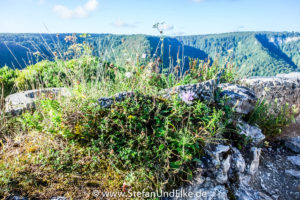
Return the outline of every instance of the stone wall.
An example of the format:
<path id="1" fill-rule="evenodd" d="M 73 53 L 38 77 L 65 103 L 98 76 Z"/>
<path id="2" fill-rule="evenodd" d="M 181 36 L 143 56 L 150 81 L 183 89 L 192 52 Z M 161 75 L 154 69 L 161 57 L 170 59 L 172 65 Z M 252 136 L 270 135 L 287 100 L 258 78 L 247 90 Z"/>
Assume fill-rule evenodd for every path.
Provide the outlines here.
<path id="1" fill-rule="evenodd" d="M 300 109 L 300 72 L 295 72 L 288 74 L 280 74 L 275 77 L 263 78 L 265 77 L 255 77 L 242 80 L 241 84 L 254 90 L 258 98 L 263 98 L 272 103 L 276 98 L 281 105 L 285 105 L 283 104 L 288 103 L 291 105 L 296 105 Z"/>
<path id="2" fill-rule="evenodd" d="M 45 89 L 39 89 L 26 91 L 13 94 L 10 95 L 5 98 L 5 114 L 8 115 L 13 115 L 13 116 L 21 114 L 24 110 L 28 110 L 34 108 L 35 106 L 35 102 L 38 98 L 43 97 L 52 98 L 56 98 L 59 96 L 70 96 L 70 92 L 66 89 L 62 88 L 47 88 Z"/>

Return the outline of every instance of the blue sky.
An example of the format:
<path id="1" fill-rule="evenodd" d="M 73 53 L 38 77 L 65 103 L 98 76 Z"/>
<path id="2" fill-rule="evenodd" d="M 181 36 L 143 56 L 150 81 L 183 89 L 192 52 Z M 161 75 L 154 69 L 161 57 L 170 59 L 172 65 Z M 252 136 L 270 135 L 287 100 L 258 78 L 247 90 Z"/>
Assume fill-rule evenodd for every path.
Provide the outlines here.
<path id="1" fill-rule="evenodd" d="M 183 35 L 200 34 L 217 33 L 239 31 L 293 31 L 300 32 L 300 0 L 0 0 L 0 32 L 10 32 L 67 33 L 71 33 L 75 32 L 84 33 L 110 33 L 125 34 L 140 33 L 153 35 L 158 33 L 151 26 L 157 22 L 166 22 L 162 27 L 167 35 Z"/>

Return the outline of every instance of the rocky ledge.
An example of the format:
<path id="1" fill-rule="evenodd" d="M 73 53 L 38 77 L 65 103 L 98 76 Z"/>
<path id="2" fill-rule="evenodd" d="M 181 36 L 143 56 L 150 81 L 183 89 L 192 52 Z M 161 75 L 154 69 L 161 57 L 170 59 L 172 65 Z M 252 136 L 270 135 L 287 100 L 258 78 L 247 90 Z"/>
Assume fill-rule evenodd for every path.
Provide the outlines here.
<path id="1" fill-rule="evenodd" d="M 205 148 L 205 155 L 199 160 L 196 175 L 191 183 L 181 188 L 183 190 L 195 194 L 199 192 L 206 194 L 205 197 L 183 198 L 173 198 L 176 199 L 205 199 L 224 200 L 228 199 L 247 200 L 278 200 L 300 199 L 300 168 L 299 164 L 300 142 L 300 119 L 296 125 L 294 136 L 277 141 L 273 148 L 262 145 L 265 137 L 259 128 L 248 124 L 242 120 L 241 116 L 252 111 L 258 98 L 265 98 L 270 101 L 278 99 L 281 104 L 286 102 L 300 106 L 300 73 L 294 73 L 291 75 L 283 75 L 272 78 L 253 78 L 244 80 L 241 82 L 249 87 L 230 84 L 216 84 L 216 81 L 212 80 L 201 83 L 180 86 L 161 91 L 160 95 L 165 98 L 171 98 L 175 95 L 188 103 L 198 99 L 212 103 L 215 101 L 216 95 L 222 98 L 226 98 L 226 103 L 233 108 L 236 114 L 239 130 L 239 134 L 247 137 L 251 141 L 248 146 L 239 149 L 226 143 L 212 144 L 207 144 Z M 34 103 L 40 94 L 44 94 L 56 97 L 70 95 L 65 89 L 52 88 L 52 89 L 29 91 L 12 95 L 6 98 L 6 112 L 13 114 L 18 114 L 24 110 L 34 107 Z M 116 101 L 122 101 L 126 98 L 135 96 L 134 92 L 123 92 L 110 97 L 102 97 L 98 101 L 101 106 L 108 108 Z"/>

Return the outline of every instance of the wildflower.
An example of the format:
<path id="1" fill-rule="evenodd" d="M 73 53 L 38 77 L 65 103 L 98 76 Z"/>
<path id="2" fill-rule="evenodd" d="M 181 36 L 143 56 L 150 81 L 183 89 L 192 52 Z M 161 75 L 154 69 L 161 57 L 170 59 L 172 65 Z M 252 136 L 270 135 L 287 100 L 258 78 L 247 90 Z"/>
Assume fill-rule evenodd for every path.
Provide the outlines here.
<path id="1" fill-rule="evenodd" d="M 142 58 L 145 59 L 147 56 L 147 54 L 142 54 Z"/>
<path id="2" fill-rule="evenodd" d="M 125 77 L 130 78 L 134 75 L 130 72 L 126 72 L 125 75 Z"/>
<path id="3" fill-rule="evenodd" d="M 129 114 L 128 119 L 133 119 L 134 118 L 131 114 L 130 116 Z"/>
<path id="4" fill-rule="evenodd" d="M 195 93 L 191 91 L 187 91 L 187 92 L 182 93 L 181 92 L 180 97 L 182 100 L 183 101 L 188 104 L 191 104 L 194 99 L 195 95 Z"/>

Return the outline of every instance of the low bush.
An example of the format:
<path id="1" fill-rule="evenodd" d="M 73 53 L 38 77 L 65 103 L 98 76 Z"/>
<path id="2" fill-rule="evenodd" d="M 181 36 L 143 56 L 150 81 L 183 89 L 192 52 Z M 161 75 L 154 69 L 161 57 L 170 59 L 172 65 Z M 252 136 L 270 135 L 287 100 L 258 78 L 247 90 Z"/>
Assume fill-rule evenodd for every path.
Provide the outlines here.
<path id="1" fill-rule="evenodd" d="M 295 114 L 297 113 L 297 109 L 293 106 L 289 106 L 289 104 L 286 104 L 283 106 L 280 105 L 276 99 L 274 103 L 270 103 L 263 99 L 257 102 L 255 106 L 254 111 L 247 116 L 246 116 L 248 123 L 258 125 L 262 130 L 265 135 L 270 138 L 271 137 L 281 134 L 283 129 L 289 125 L 294 121 L 295 121 Z"/>
<path id="2" fill-rule="evenodd" d="M 198 101 L 191 105 L 187 105 L 179 99 L 168 100 L 157 97 L 149 97 L 141 95 L 137 95 L 133 98 L 129 98 L 123 102 L 115 103 L 111 108 L 105 109 L 99 106 L 95 106 L 95 102 L 91 100 L 73 99 L 72 102 L 67 102 L 68 106 L 61 102 L 53 100 L 42 100 L 38 105 L 38 110 L 32 114 L 25 114 L 22 118 L 22 123 L 26 130 L 33 131 L 38 131 L 62 137 L 69 141 L 74 142 L 86 148 L 90 148 L 100 153 L 119 169 L 136 173 L 135 178 L 149 179 L 152 183 L 151 189 L 169 188 L 173 187 L 180 182 L 179 180 L 187 180 L 192 177 L 192 168 L 202 155 L 202 145 L 223 132 L 226 126 L 225 112 L 219 108 L 213 108 L 204 102 Z M 137 174 L 140 170 L 144 174 Z"/>

